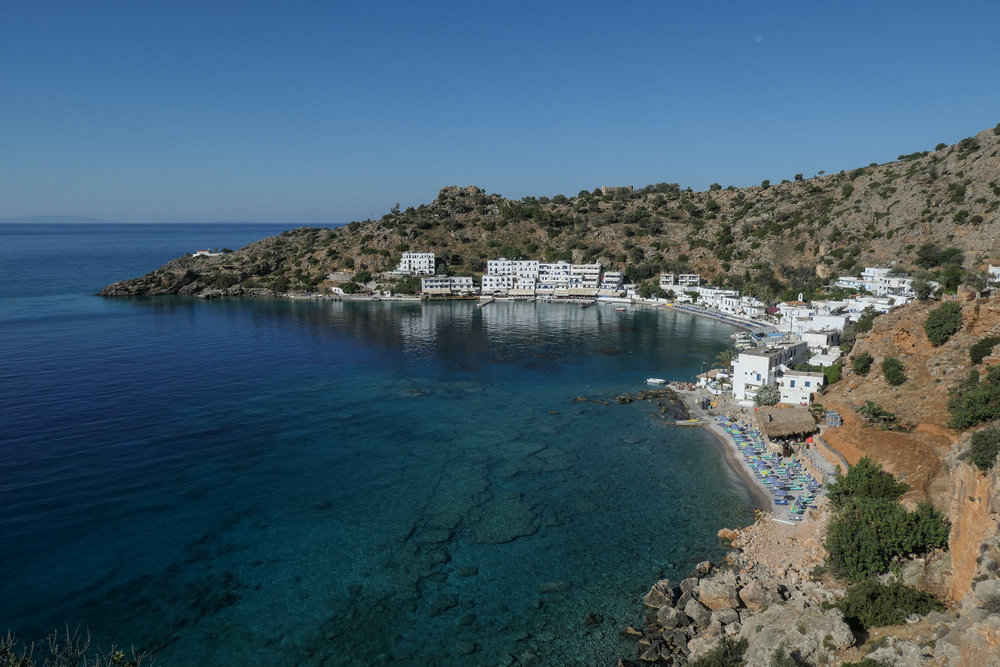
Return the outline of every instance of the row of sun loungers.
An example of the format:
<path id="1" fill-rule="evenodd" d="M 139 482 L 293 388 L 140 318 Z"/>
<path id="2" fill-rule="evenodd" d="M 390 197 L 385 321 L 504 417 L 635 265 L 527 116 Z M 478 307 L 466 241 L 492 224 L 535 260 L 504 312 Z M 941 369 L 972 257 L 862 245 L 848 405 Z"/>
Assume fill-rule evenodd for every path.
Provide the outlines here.
<path id="1" fill-rule="evenodd" d="M 807 509 L 814 508 L 816 496 L 822 485 L 792 456 L 786 458 L 769 451 L 759 430 L 739 424 L 724 417 L 718 417 L 719 424 L 734 441 L 741 452 L 744 460 L 763 486 L 770 490 L 775 504 L 789 509 L 789 519 L 800 520 Z"/>

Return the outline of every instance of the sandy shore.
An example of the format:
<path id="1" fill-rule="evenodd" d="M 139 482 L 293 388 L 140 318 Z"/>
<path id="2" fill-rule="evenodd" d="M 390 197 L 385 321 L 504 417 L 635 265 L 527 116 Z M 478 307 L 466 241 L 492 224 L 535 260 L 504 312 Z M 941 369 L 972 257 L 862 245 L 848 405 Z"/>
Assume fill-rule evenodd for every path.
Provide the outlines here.
<path id="1" fill-rule="evenodd" d="M 772 496 L 756 475 L 754 475 L 735 442 L 723 428 L 716 422 L 715 417 L 701 409 L 700 404 L 701 392 L 684 390 L 673 388 L 675 392 L 684 403 L 692 417 L 696 418 L 705 423 L 707 428 L 714 436 L 727 464 L 733 472 L 743 480 L 753 499 L 754 504 L 758 509 L 778 514 L 778 507 L 773 501 Z"/>

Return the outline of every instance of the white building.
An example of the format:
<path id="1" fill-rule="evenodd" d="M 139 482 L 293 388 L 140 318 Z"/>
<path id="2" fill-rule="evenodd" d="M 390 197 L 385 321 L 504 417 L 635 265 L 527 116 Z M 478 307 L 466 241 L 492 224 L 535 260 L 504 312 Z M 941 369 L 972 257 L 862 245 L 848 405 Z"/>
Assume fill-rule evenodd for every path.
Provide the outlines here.
<path id="1" fill-rule="evenodd" d="M 995 285 L 1000 284 L 1000 266 L 995 266 L 989 263 L 987 271 L 989 277 L 988 281 L 990 285 Z"/>
<path id="2" fill-rule="evenodd" d="M 823 373 L 799 371 L 792 370 L 783 364 L 775 373 L 777 385 L 781 393 L 780 403 L 807 406 L 813 402 L 815 395 L 822 387 L 825 381 Z"/>
<path id="3" fill-rule="evenodd" d="M 735 313 L 739 303 L 739 292 L 736 290 L 725 289 L 708 285 L 703 286 L 696 286 L 689 290 L 698 294 L 699 296 L 697 303 L 703 306 L 713 308 L 727 312 Z"/>
<path id="4" fill-rule="evenodd" d="M 437 276 L 426 277 L 421 279 L 421 289 L 423 293 L 431 295 L 470 294 L 476 292 L 474 283 L 471 277 L 436 275 Z"/>
<path id="5" fill-rule="evenodd" d="M 877 296 L 892 296 L 912 298 L 916 296 L 913 286 L 914 279 L 905 274 L 892 274 L 890 268 L 884 267 L 865 267 L 860 277 L 846 276 L 839 277 L 835 284 L 840 287 L 851 289 L 865 290 Z M 939 285 L 930 280 L 933 289 L 937 289 Z"/>
<path id="6" fill-rule="evenodd" d="M 571 264 L 570 268 L 569 287 L 574 290 L 588 290 L 595 296 L 601 284 L 601 266 L 598 262 L 593 264 Z"/>
<path id="7" fill-rule="evenodd" d="M 563 261 L 552 263 L 539 263 L 538 275 L 536 287 L 536 291 L 550 293 L 560 292 L 567 295 L 570 282 L 570 274 L 572 265 L 569 262 Z"/>
<path id="8" fill-rule="evenodd" d="M 696 286 L 700 284 L 701 280 L 700 274 L 678 274 L 677 279 L 677 284 L 684 287 Z"/>
<path id="9" fill-rule="evenodd" d="M 766 304 L 756 298 L 748 296 L 744 296 L 740 298 L 740 312 L 745 315 L 752 318 L 759 318 L 764 316 L 766 312 Z"/>
<path id="10" fill-rule="evenodd" d="M 818 330 L 807 330 L 800 333 L 799 337 L 807 343 L 810 352 L 817 353 L 826 353 L 829 349 L 839 345 L 840 335 L 839 330 L 830 330 L 820 329 Z"/>
<path id="11" fill-rule="evenodd" d="M 670 291 L 675 284 L 675 278 L 674 274 L 670 273 L 665 273 L 660 275 L 659 282 L 659 288 L 665 291 Z"/>
<path id="12" fill-rule="evenodd" d="M 497 260 L 487 260 L 487 274 L 492 275 L 504 276 L 508 275 L 518 277 L 529 277 L 537 280 L 539 266 L 539 262 L 535 260 L 510 260 L 502 257 Z"/>
<path id="13" fill-rule="evenodd" d="M 512 275 L 498 275 L 484 274 L 482 278 L 481 293 L 485 295 L 495 294 L 506 295 L 514 286 L 515 277 Z"/>
<path id="14" fill-rule="evenodd" d="M 808 347 L 805 341 L 784 339 L 765 346 L 742 351 L 733 362 L 732 389 L 734 398 L 738 400 L 752 399 L 763 384 L 776 384 L 776 372 L 781 365 L 792 366 L 799 363 L 804 363 Z"/>
<path id="15" fill-rule="evenodd" d="M 404 252 L 397 268 L 391 273 L 405 275 L 433 275 L 435 272 L 435 257 L 434 253 L 426 253 Z"/>
<path id="16" fill-rule="evenodd" d="M 859 290 L 866 289 L 865 281 L 859 277 L 851 276 L 840 276 L 837 280 L 835 284 L 838 287 L 855 290 Z"/>
<path id="17" fill-rule="evenodd" d="M 620 271 L 605 271 L 602 278 L 600 288 L 602 290 L 609 290 L 618 291 L 622 290 L 624 277 L 623 273 Z"/>

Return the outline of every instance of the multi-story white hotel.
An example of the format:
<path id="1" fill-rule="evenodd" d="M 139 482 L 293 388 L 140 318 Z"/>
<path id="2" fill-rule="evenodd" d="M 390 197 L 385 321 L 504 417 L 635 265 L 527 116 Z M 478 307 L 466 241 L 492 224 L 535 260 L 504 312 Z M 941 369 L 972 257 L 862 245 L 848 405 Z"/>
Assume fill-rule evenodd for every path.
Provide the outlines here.
<path id="1" fill-rule="evenodd" d="M 540 292 L 549 293 L 553 293 L 557 290 L 565 292 L 569 287 L 570 281 L 571 263 L 564 261 L 552 263 L 539 263 L 539 271 L 537 281 L 536 290 Z"/>
<path id="2" fill-rule="evenodd" d="M 426 277 L 421 279 L 421 289 L 423 293 L 431 295 L 471 294 L 476 292 L 475 286 L 471 277 L 461 276 L 457 276 L 435 275 L 437 276 Z"/>
<path id="3" fill-rule="evenodd" d="M 659 282 L 659 287 L 665 291 L 669 291 L 675 286 L 683 288 L 686 287 L 698 286 L 701 282 L 700 274 L 679 274 L 676 276 L 671 273 L 665 273 L 660 275 Z"/>
<path id="4" fill-rule="evenodd" d="M 511 260 L 504 258 L 487 261 L 487 275 L 508 276 L 537 278 L 539 267 L 539 262 L 535 260 Z"/>
<path id="5" fill-rule="evenodd" d="M 567 261 L 543 262 L 532 260 L 512 260 L 501 258 L 487 261 L 487 272 L 483 275 L 482 294 L 508 294 L 512 296 L 533 296 L 537 294 L 561 296 L 598 296 L 600 291 L 604 288 L 600 264 L 573 264 Z M 622 272 L 609 272 L 611 296 L 618 296 L 622 289 Z"/>
<path id="6" fill-rule="evenodd" d="M 434 253 L 426 253 L 404 252 L 397 268 L 391 273 L 406 275 L 433 275 L 435 272 L 435 257 Z"/>
<path id="7" fill-rule="evenodd" d="M 734 398 L 738 400 L 752 399 L 763 384 L 776 384 L 776 372 L 781 365 L 791 367 L 804 361 L 808 347 L 806 341 L 785 339 L 766 346 L 742 351 L 733 362 L 732 389 Z"/>

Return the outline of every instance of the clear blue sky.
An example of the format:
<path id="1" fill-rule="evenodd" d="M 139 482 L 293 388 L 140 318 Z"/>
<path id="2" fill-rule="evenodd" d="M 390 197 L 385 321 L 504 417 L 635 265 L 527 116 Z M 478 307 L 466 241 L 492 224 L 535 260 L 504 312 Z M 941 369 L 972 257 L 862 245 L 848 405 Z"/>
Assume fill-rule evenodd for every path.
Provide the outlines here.
<path id="1" fill-rule="evenodd" d="M 570 194 L 602 185 L 674 182 L 700 190 L 715 182 L 740 186 L 848 169 L 958 140 L 1000 123 L 1000 2 L 823 2 L 419 2 L 88 1 L 0 0 L 0 218 L 41 215 L 83 215 L 127 221 L 243 220 L 312 223 L 349 221 L 432 200 L 442 185 L 476 185 L 507 196 Z"/>

